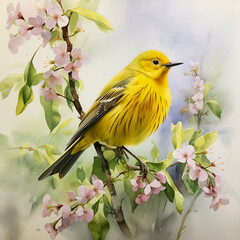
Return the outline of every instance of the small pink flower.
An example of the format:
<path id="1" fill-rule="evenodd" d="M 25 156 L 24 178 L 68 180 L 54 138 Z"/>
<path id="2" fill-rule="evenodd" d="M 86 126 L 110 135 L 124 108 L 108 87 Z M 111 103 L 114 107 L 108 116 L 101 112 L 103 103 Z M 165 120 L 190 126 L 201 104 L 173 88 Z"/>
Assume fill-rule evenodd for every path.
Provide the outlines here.
<path id="1" fill-rule="evenodd" d="M 82 31 L 82 20 L 80 18 L 77 23 L 77 31 L 80 32 Z"/>
<path id="2" fill-rule="evenodd" d="M 188 109 L 190 113 L 194 114 L 198 114 L 198 110 L 195 104 L 190 103 L 189 105 L 189 109 Z"/>
<path id="3" fill-rule="evenodd" d="M 60 70 L 55 71 L 51 70 L 48 70 L 48 71 L 44 73 L 43 77 L 46 79 L 49 78 L 49 84 L 51 88 L 55 88 L 56 83 L 57 84 L 59 85 L 63 84 L 64 81 Z"/>
<path id="4" fill-rule="evenodd" d="M 196 71 L 198 68 L 199 62 L 193 62 L 191 59 L 189 62 L 189 66 L 190 66 L 192 71 Z"/>
<path id="5" fill-rule="evenodd" d="M 52 33 L 50 31 L 44 30 L 41 32 L 41 35 L 43 39 L 43 46 L 45 47 L 52 37 Z"/>
<path id="6" fill-rule="evenodd" d="M 85 219 L 87 222 L 91 222 L 94 216 L 94 212 L 93 209 L 86 210 L 84 207 L 81 207 L 75 212 L 80 215 L 78 219 L 80 221 L 78 222 L 83 222 Z M 80 214 L 83 212 L 83 213 L 81 216 Z"/>
<path id="7" fill-rule="evenodd" d="M 178 149 L 173 152 L 173 157 L 177 159 L 177 161 L 183 163 L 187 162 L 194 170 L 196 166 L 195 160 L 194 162 L 193 158 L 195 158 L 195 153 L 194 155 L 195 150 L 193 146 L 191 145 L 187 145 L 189 146 L 184 146 L 182 150 L 181 148 Z"/>
<path id="8" fill-rule="evenodd" d="M 156 176 L 161 183 L 165 184 L 166 182 L 166 177 L 165 173 L 161 172 L 158 172 Z"/>
<path id="9" fill-rule="evenodd" d="M 61 208 L 62 212 L 62 225 L 63 227 L 58 228 L 58 231 L 62 231 L 62 230 L 70 227 L 71 223 L 78 220 L 78 215 L 76 214 L 71 212 L 71 210 L 70 206 L 66 205 L 65 205 Z"/>
<path id="10" fill-rule="evenodd" d="M 59 44 L 61 45 L 55 46 L 53 50 L 56 55 L 55 59 L 55 63 L 59 66 L 61 67 L 62 66 L 65 64 L 67 64 L 70 60 L 69 53 L 67 51 L 67 46 L 66 42 L 62 42 L 64 43 Z"/>
<path id="11" fill-rule="evenodd" d="M 81 67 L 81 62 L 77 60 L 78 61 L 73 62 L 75 63 L 69 62 L 64 68 L 64 69 L 67 73 L 72 72 L 72 76 L 75 80 L 79 80 L 79 67 Z"/>
<path id="12" fill-rule="evenodd" d="M 47 8 L 47 12 L 49 16 L 47 17 L 45 21 L 47 28 L 52 29 L 57 23 L 60 28 L 61 28 L 67 25 L 69 20 L 67 16 L 62 16 L 63 12 L 60 6 L 56 5 L 54 5 Z"/>
<path id="13" fill-rule="evenodd" d="M 17 54 L 18 52 L 18 47 L 23 44 L 24 40 L 22 36 L 19 35 L 15 36 L 12 34 L 10 34 L 10 39 L 8 45 L 8 46 L 10 50 L 13 54 Z"/>
<path id="14" fill-rule="evenodd" d="M 194 171 L 191 167 L 190 170 L 189 175 L 190 179 L 194 181 L 198 178 L 198 183 L 200 188 L 202 188 L 207 185 L 206 184 L 208 179 L 208 175 L 206 171 L 201 168 L 200 166 L 196 166 L 195 170 Z"/>
<path id="15" fill-rule="evenodd" d="M 229 198 L 225 195 L 221 195 L 223 196 L 219 196 L 213 197 L 213 199 L 211 203 L 210 208 L 213 208 L 214 211 L 217 211 L 219 207 L 223 206 L 221 205 L 225 205 L 229 204 Z"/>
<path id="16" fill-rule="evenodd" d="M 202 92 L 199 92 L 195 94 L 192 98 L 195 102 L 195 105 L 198 110 L 201 110 L 203 106 L 203 98 L 204 96 Z"/>
<path id="17" fill-rule="evenodd" d="M 69 197 L 70 202 L 74 200 L 75 200 L 76 196 L 74 192 L 75 191 L 70 190 L 72 191 L 68 191 L 67 193 Z"/>
<path id="18" fill-rule="evenodd" d="M 143 188 L 147 185 L 146 184 L 142 179 L 142 176 L 139 176 L 135 177 L 136 178 L 130 180 L 131 184 L 133 185 L 132 189 L 135 193 L 138 189 L 139 188 Z"/>
<path id="19" fill-rule="evenodd" d="M 51 213 L 56 213 L 54 214 L 58 215 L 58 212 L 61 206 L 62 205 L 60 205 L 55 202 L 50 200 L 50 195 L 46 194 L 43 199 L 43 205 L 44 205 L 42 213 L 42 217 L 47 217 L 51 215 Z"/>
<path id="20" fill-rule="evenodd" d="M 40 95 L 44 96 L 46 101 L 57 100 L 58 100 L 58 97 L 56 92 L 54 88 L 48 88 L 50 89 L 46 88 L 40 88 L 39 92 L 40 94 Z"/>
<path id="21" fill-rule="evenodd" d="M 31 27 L 29 27 L 29 26 L 26 22 L 22 21 L 20 24 L 20 27 L 18 32 L 20 36 L 24 37 L 26 40 L 30 40 L 31 36 Z"/>
<path id="22" fill-rule="evenodd" d="M 78 186 L 77 192 L 78 190 L 78 194 L 79 196 L 75 198 L 79 200 L 77 201 L 80 203 L 85 203 L 83 204 L 87 203 L 88 200 L 94 198 L 95 194 L 95 192 L 87 187 L 88 186 L 83 185 L 79 187 Z"/>
<path id="23" fill-rule="evenodd" d="M 45 225 L 46 232 L 47 231 L 50 235 L 51 240 L 54 240 L 55 239 L 57 235 L 57 231 L 56 230 L 53 226 L 53 224 L 47 223 Z"/>
<path id="24" fill-rule="evenodd" d="M 22 20 L 20 21 L 24 20 L 24 18 L 20 10 L 20 5 L 21 4 L 17 3 L 16 8 L 15 10 L 13 3 L 9 3 L 7 7 L 8 17 L 7 24 L 8 24 L 6 28 L 9 29 L 10 29 L 13 24 L 16 23 L 16 20 Z"/>
<path id="25" fill-rule="evenodd" d="M 185 166 L 182 177 L 182 180 L 184 176 L 187 172 L 190 167 L 191 169 L 191 165 L 189 165 L 188 162 Z"/>
<path id="26" fill-rule="evenodd" d="M 198 75 L 195 79 L 194 83 L 193 84 L 195 90 L 198 91 L 202 91 L 204 88 L 204 82 Z"/>
<path id="27" fill-rule="evenodd" d="M 44 22 L 43 18 L 41 16 L 37 15 L 36 17 L 30 17 L 28 20 L 28 21 L 33 27 L 32 31 L 32 35 L 36 36 L 41 34 L 43 30 Z"/>
<path id="28" fill-rule="evenodd" d="M 83 63 L 84 64 L 88 64 L 90 60 L 89 56 L 87 54 L 83 54 L 82 51 L 82 49 L 80 48 L 75 48 L 71 51 L 72 57 L 78 59 L 75 61 L 79 61 L 78 65 L 81 67 Z"/>
<path id="29" fill-rule="evenodd" d="M 221 176 L 216 174 L 214 174 L 215 184 L 215 190 L 218 194 L 220 192 L 223 186 L 223 180 Z"/>
<path id="30" fill-rule="evenodd" d="M 146 195 L 142 193 L 138 194 L 138 195 L 135 201 L 136 201 L 137 204 L 143 204 L 143 203 L 148 201 L 150 199 L 150 195 Z"/>
<path id="31" fill-rule="evenodd" d="M 93 192 L 94 190 L 96 194 L 105 194 L 104 186 L 103 182 L 99 179 L 96 179 L 93 183 L 93 188 L 94 186 Z"/>
<path id="32" fill-rule="evenodd" d="M 144 192 L 145 195 L 150 195 L 151 193 L 156 194 L 157 194 L 161 191 L 162 191 L 167 187 L 162 186 L 160 182 L 155 179 L 152 182 L 145 187 Z"/>

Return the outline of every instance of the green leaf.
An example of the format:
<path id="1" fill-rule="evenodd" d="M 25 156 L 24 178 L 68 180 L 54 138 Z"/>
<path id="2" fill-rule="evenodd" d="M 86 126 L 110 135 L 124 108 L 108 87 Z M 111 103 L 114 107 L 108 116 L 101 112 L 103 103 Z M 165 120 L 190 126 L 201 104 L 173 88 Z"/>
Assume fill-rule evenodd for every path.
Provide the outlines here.
<path id="1" fill-rule="evenodd" d="M 106 32 L 106 34 L 109 30 L 113 30 L 112 26 L 110 24 L 106 18 L 102 15 L 98 13 L 87 9 L 76 8 L 72 10 L 72 11 L 77 13 L 82 16 L 90 20 L 94 21 L 98 28 L 102 31 Z"/>
<path id="2" fill-rule="evenodd" d="M 74 33 L 76 29 L 79 16 L 78 13 L 74 12 L 73 12 L 71 16 L 69 24 L 70 34 L 73 34 Z"/>
<path id="3" fill-rule="evenodd" d="M 157 163 L 153 163 L 149 162 L 146 163 L 147 165 L 150 169 L 150 170 L 154 170 L 158 172 L 163 170 L 167 168 L 172 164 L 173 160 L 174 159 L 165 159 Z"/>
<path id="4" fill-rule="evenodd" d="M 46 122 L 47 122 L 48 128 L 50 129 L 51 133 L 52 131 L 59 123 L 61 119 L 61 116 L 58 110 L 59 105 L 59 101 L 56 100 L 46 101 L 44 97 L 42 95 L 40 98 L 40 102 L 44 109 Z"/>
<path id="5" fill-rule="evenodd" d="M 4 99 L 8 97 L 8 96 L 15 84 L 23 81 L 23 75 L 21 74 L 11 74 L 9 75 L 3 79 L 0 83 L 0 91 L 2 94 L 2 99 Z"/>
<path id="6" fill-rule="evenodd" d="M 194 146 L 195 141 L 200 137 L 202 136 L 202 131 L 200 130 L 196 130 L 193 134 L 189 142 L 190 145 Z"/>
<path id="7" fill-rule="evenodd" d="M 134 171 L 130 171 L 128 175 L 124 177 L 123 182 L 124 184 L 124 188 L 126 193 L 130 200 L 132 212 L 133 213 L 137 206 L 138 206 L 135 200 L 136 200 L 137 195 L 141 192 L 139 191 L 134 192 L 132 189 L 132 185 L 130 181 L 130 180 L 134 178 L 136 174 L 135 173 Z"/>
<path id="8" fill-rule="evenodd" d="M 194 144 L 196 152 L 197 153 L 201 153 L 203 152 L 214 143 L 217 138 L 218 135 L 216 130 L 211 132 L 210 132 L 200 137 L 196 140 Z"/>
<path id="9" fill-rule="evenodd" d="M 152 140 L 153 145 L 154 145 L 152 149 L 151 150 L 151 154 L 153 161 L 153 163 L 158 163 L 159 162 L 158 159 L 160 155 L 159 149 L 158 149 L 156 145 Z"/>
<path id="10" fill-rule="evenodd" d="M 88 224 L 88 227 L 91 232 L 93 236 L 94 240 L 103 240 L 105 239 L 108 232 L 110 228 L 110 225 L 104 214 L 104 205 L 101 201 L 98 206 L 98 210 L 97 212 L 94 216 L 93 220 Z"/>
<path id="11" fill-rule="evenodd" d="M 194 130 L 194 128 L 189 128 L 191 129 L 187 129 L 183 131 L 183 137 L 182 142 L 184 142 L 191 138 L 193 134 Z"/>
<path id="12" fill-rule="evenodd" d="M 212 82 L 207 82 L 204 86 L 203 95 L 204 93 L 204 99 L 206 97 L 208 93 L 211 88 L 212 84 Z"/>
<path id="13" fill-rule="evenodd" d="M 17 105 L 16 108 L 16 115 L 18 115 L 20 114 L 26 109 L 27 105 L 33 101 L 34 97 L 33 93 L 32 88 L 27 85 L 27 83 L 25 83 L 22 87 L 19 92 Z"/>
<path id="14" fill-rule="evenodd" d="M 174 191 L 172 187 L 168 184 L 168 183 L 167 181 L 165 185 L 166 187 L 164 191 L 166 195 L 169 200 L 169 201 L 173 203 L 174 197 Z"/>
<path id="15" fill-rule="evenodd" d="M 107 180 L 103 167 L 101 161 L 99 157 L 94 157 L 94 161 L 92 169 L 92 174 L 95 174 L 98 178 L 104 182 Z"/>
<path id="16" fill-rule="evenodd" d="M 183 209 L 183 199 L 184 201 L 183 195 L 179 192 L 170 175 L 166 170 L 163 170 L 164 174 L 165 172 L 167 182 L 172 188 L 174 191 L 174 198 L 177 211 L 181 214 Z"/>
<path id="17" fill-rule="evenodd" d="M 73 111 L 72 109 L 73 107 L 73 102 L 69 100 L 68 99 L 72 99 L 71 100 L 73 99 L 72 96 L 70 88 L 69 83 L 68 83 L 64 91 L 64 94 L 66 98 L 68 98 L 66 99 L 68 107 Z"/>
<path id="18" fill-rule="evenodd" d="M 198 184 L 198 180 L 192 181 L 186 173 L 183 178 L 183 181 L 189 193 L 194 194 L 199 188 Z"/>
<path id="19" fill-rule="evenodd" d="M 38 149 L 35 149 L 33 152 L 33 158 L 37 164 L 40 164 L 38 165 L 42 164 L 43 160 L 43 157 L 41 153 Z"/>
<path id="20" fill-rule="evenodd" d="M 59 131 L 68 125 L 73 119 L 74 118 L 69 118 L 71 119 L 68 119 L 61 123 L 56 130 L 55 133 L 51 134 L 53 135 L 56 135 Z"/>
<path id="21" fill-rule="evenodd" d="M 176 149 L 180 148 L 181 144 L 182 144 L 183 136 L 183 127 L 182 122 L 179 121 L 175 127 L 173 128 L 172 133 L 172 142 L 174 149 Z"/>
<path id="22" fill-rule="evenodd" d="M 44 78 L 43 77 L 44 73 L 41 73 L 34 75 L 32 79 L 32 85 L 34 85 L 34 86 L 39 84 Z"/>
<path id="23" fill-rule="evenodd" d="M 79 168 L 81 167 L 78 167 L 76 172 L 77 174 L 78 179 L 83 183 L 86 177 L 86 174 L 83 167 Z"/>
<path id="24" fill-rule="evenodd" d="M 218 101 L 213 100 L 209 100 L 207 103 L 207 104 L 209 108 L 214 114 L 216 116 L 220 119 L 221 119 L 221 117 L 222 111 L 217 102 Z"/>
<path id="25" fill-rule="evenodd" d="M 176 125 L 175 126 L 172 122 L 171 124 L 171 132 L 172 132 Z"/>
<path id="26" fill-rule="evenodd" d="M 58 30 L 55 30 L 51 32 L 52 34 L 52 36 L 49 42 L 50 45 L 52 46 L 56 39 L 57 39 L 58 35 Z"/>
<path id="27" fill-rule="evenodd" d="M 201 166 L 205 167 L 209 167 L 210 166 L 210 162 L 205 155 L 206 154 L 200 154 L 202 155 L 197 155 L 195 158 L 195 160 L 197 164 L 201 164 Z"/>

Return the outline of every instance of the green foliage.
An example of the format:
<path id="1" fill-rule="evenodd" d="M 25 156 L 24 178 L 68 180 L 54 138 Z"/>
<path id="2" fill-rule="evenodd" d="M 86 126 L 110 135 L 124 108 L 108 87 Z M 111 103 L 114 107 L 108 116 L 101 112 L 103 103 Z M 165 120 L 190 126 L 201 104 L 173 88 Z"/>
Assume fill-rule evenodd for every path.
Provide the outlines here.
<path id="1" fill-rule="evenodd" d="M 166 182 L 165 187 L 166 185 L 166 189 L 164 191 L 169 201 L 173 203 L 174 197 L 174 191 L 172 187 L 167 183 L 169 182 Z"/>
<path id="2" fill-rule="evenodd" d="M 176 149 L 180 148 L 181 145 L 183 141 L 183 127 L 182 122 L 179 121 L 173 128 L 172 126 L 172 142 L 174 149 Z"/>
<path id="3" fill-rule="evenodd" d="M 211 132 L 210 132 L 200 137 L 195 141 L 194 145 L 196 152 L 197 153 L 201 153 L 203 152 L 214 143 L 217 138 L 218 135 L 216 130 Z"/>
<path id="4" fill-rule="evenodd" d="M 73 100 L 70 88 L 69 83 L 68 83 L 64 91 L 64 95 L 65 95 L 68 107 L 73 111 L 72 109 L 74 104 L 73 103 L 73 102 L 69 100 L 69 99 Z"/>
<path id="5" fill-rule="evenodd" d="M 153 145 L 154 145 L 152 149 L 151 150 L 151 154 L 153 162 L 154 163 L 158 163 L 159 162 L 158 159 L 160 155 L 159 149 L 158 149 L 156 145 L 152 140 Z"/>
<path id="6" fill-rule="evenodd" d="M 113 30 L 112 26 L 110 24 L 106 18 L 102 15 L 96 12 L 86 9 L 78 8 L 76 8 L 71 11 L 74 12 L 75 12 L 84 17 L 95 22 L 95 23 L 100 30 L 105 32 L 106 34 L 109 30 Z"/>
<path id="7" fill-rule="evenodd" d="M 212 82 L 207 82 L 204 86 L 203 95 L 204 93 L 204 99 L 206 97 L 212 86 Z"/>
<path id="8" fill-rule="evenodd" d="M 61 130 L 67 126 L 73 119 L 74 118 L 69 118 L 71 119 L 68 119 L 61 123 L 56 130 L 55 133 L 50 134 L 52 135 L 57 135 L 60 131 Z"/>
<path id="9" fill-rule="evenodd" d="M 196 130 L 193 134 L 189 142 L 190 145 L 194 146 L 195 141 L 200 137 L 202 136 L 202 131 L 200 130 Z"/>
<path id="10" fill-rule="evenodd" d="M 76 29 L 79 16 L 78 13 L 74 12 L 72 12 L 72 16 L 71 16 L 69 24 L 70 34 L 73 34 L 74 33 Z"/>
<path id="11" fill-rule="evenodd" d="M 183 209 L 183 199 L 184 201 L 183 195 L 179 192 L 170 175 L 166 170 L 163 170 L 164 174 L 165 173 L 167 181 L 168 184 L 170 185 L 174 192 L 174 198 L 177 211 L 181 214 Z"/>
<path id="12" fill-rule="evenodd" d="M 44 109 L 45 114 L 45 118 L 49 129 L 50 129 L 50 132 L 52 132 L 54 128 L 58 125 L 61 119 L 61 116 L 58 110 L 59 105 L 59 101 L 56 100 L 46 101 L 44 97 L 42 95 L 40 98 L 40 102 Z"/>
<path id="13" fill-rule="evenodd" d="M 184 142 L 188 140 L 192 137 L 194 130 L 194 128 L 189 128 L 191 129 L 187 129 L 183 131 L 183 135 L 182 142 Z"/>
<path id="14" fill-rule="evenodd" d="M 130 180 L 134 178 L 136 174 L 135 173 L 134 171 L 130 171 L 128 174 L 128 175 L 125 176 L 123 180 L 124 186 L 125 191 L 127 195 L 130 200 L 132 212 L 134 212 L 134 211 L 138 205 L 137 204 L 135 200 L 137 196 L 140 192 L 139 191 L 133 192 L 132 188 L 132 184 L 131 184 Z"/>
<path id="15" fill-rule="evenodd" d="M 11 74 L 9 75 L 3 79 L 0 83 L 0 91 L 2 94 L 2 99 L 3 99 L 7 98 L 15 84 L 23 81 L 23 75 L 21 74 Z"/>
<path id="16" fill-rule="evenodd" d="M 165 159 L 157 163 L 148 162 L 146 163 L 147 165 L 150 169 L 151 170 L 157 171 L 158 172 L 163 170 L 167 168 L 172 164 L 173 160 L 174 159 Z"/>
<path id="17" fill-rule="evenodd" d="M 37 48 L 37 50 L 34 54 L 30 61 L 27 65 L 24 72 L 24 80 L 30 88 L 32 85 L 33 79 L 36 74 L 36 70 L 33 64 L 33 60 L 38 50 Z"/>
<path id="18" fill-rule="evenodd" d="M 209 100 L 207 103 L 207 104 L 209 108 L 214 114 L 216 116 L 220 119 L 221 119 L 222 110 L 221 109 L 219 106 L 217 101 L 213 100 Z"/>
<path id="19" fill-rule="evenodd" d="M 98 205 L 98 210 L 96 214 L 95 214 L 93 219 L 88 225 L 88 227 L 91 232 L 93 236 L 94 240 L 104 240 L 110 228 L 110 225 L 104 214 L 104 206 L 103 202 L 99 201 L 101 202 Z"/>
<path id="20" fill-rule="evenodd" d="M 98 178 L 104 182 L 107 180 L 106 175 L 103 168 L 102 163 L 99 157 L 94 157 L 94 161 L 92 169 L 92 174 L 96 175 Z"/>
<path id="21" fill-rule="evenodd" d="M 187 189 L 189 193 L 194 194 L 199 188 L 198 184 L 198 180 L 193 181 L 189 178 L 188 174 L 185 174 L 183 178 L 183 183 L 184 181 L 185 186 Z"/>
<path id="22" fill-rule="evenodd" d="M 78 167 L 76 173 L 79 180 L 83 183 L 86 178 L 86 174 L 84 168 L 82 167 Z"/>
<path id="23" fill-rule="evenodd" d="M 57 29 L 51 32 L 52 34 L 52 36 L 49 42 L 50 46 L 51 44 L 51 47 L 57 38 L 59 34 L 58 30 Z"/>
<path id="24" fill-rule="evenodd" d="M 34 86 L 39 84 L 44 78 L 43 77 L 44 73 L 40 73 L 35 75 L 34 75 L 32 79 L 32 85 Z"/>

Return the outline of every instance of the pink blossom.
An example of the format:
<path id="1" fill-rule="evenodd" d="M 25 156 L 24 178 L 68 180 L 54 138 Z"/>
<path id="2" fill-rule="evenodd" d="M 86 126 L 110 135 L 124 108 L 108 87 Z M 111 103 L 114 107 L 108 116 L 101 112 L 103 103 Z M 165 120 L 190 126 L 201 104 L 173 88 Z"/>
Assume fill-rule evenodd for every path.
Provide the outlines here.
<path id="1" fill-rule="evenodd" d="M 139 176 L 135 177 L 136 178 L 130 180 L 131 184 L 133 185 L 132 189 L 135 193 L 138 189 L 139 188 L 143 188 L 147 185 L 146 184 L 142 179 L 142 176 Z"/>
<path id="2" fill-rule="evenodd" d="M 178 149 L 173 152 L 173 157 L 177 159 L 177 161 L 183 163 L 187 162 L 194 170 L 196 166 L 195 160 L 194 162 L 193 158 L 195 158 L 195 153 L 194 155 L 195 150 L 193 146 L 191 145 L 187 145 L 189 146 L 184 146 L 182 150 L 181 148 Z"/>
<path id="3" fill-rule="evenodd" d="M 44 2 L 42 1 L 40 1 L 40 3 L 36 5 L 38 15 L 39 15 L 44 18 L 46 15 L 46 11 L 47 11 L 46 9 L 50 7 L 51 5 L 52 7 L 52 2 L 51 4 L 50 0 L 44 0 Z"/>
<path id="4" fill-rule="evenodd" d="M 191 167 L 192 166 L 187 163 L 185 166 L 182 177 L 182 180 L 185 174 L 186 174 L 188 169 L 191 168 Z"/>
<path id="5" fill-rule="evenodd" d="M 158 172 L 156 176 L 161 183 L 165 184 L 166 182 L 166 177 L 165 173 L 161 172 Z"/>
<path id="6" fill-rule="evenodd" d="M 82 31 L 82 20 L 80 18 L 77 23 L 77 31 L 80 32 Z"/>
<path id="7" fill-rule="evenodd" d="M 190 103 L 189 105 L 189 109 L 188 109 L 190 113 L 194 114 L 198 114 L 198 110 L 195 104 Z"/>
<path id="8" fill-rule="evenodd" d="M 42 213 L 42 217 L 47 217 L 51 215 L 51 213 L 56 213 L 54 214 L 58 215 L 59 208 L 62 206 L 60 205 L 55 202 L 50 200 L 50 195 L 46 194 L 43 199 L 43 205 L 44 205 Z"/>
<path id="9" fill-rule="evenodd" d="M 78 61 L 73 62 L 75 63 L 69 62 L 64 68 L 64 69 L 67 73 L 72 72 L 72 77 L 77 80 L 79 80 L 79 67 L 81 67 L 81 62 L 77 60 Z"/>
<path id="10" fill-rule="evenodd" d="M 200 62 L 193 62 L 191 59 L 189 62 L 189 66 L 190 66 L 192 71 L 197 71 L 199 63 Z"/>
<path id="11" fill-rule="evenodd" d="M 96 194 L 104 194 L 105 193 L 104 186 L 103 182 L 99 179 L 96 179 L 93 183 L 93 188 L 94 186 L 93 192 L 94 190 Z"/>
<path id="12" fill-rule="evenodd" d="M 201 110 L 203 106 L 203 98 L 204 96 L 202 92 L 199 92 L 195 94 L 192 98 L 195 102 L 195 105 L 198 110 Z"/>
<path id="13" fill-rule="evenodd" d="M 201 168 L 200 166 L 196 166 L 195 170 L 194 171 L 191 167 L 190 170 L 189 175 L 190 179 L 194 181 L 198 178 L 198 183 L 200 188 L 202 188 L 207 185 L 206 184 L 208 179 L 208 175 L 206 171 Z"/>
<path id="14" fill-rule="evenodd" d="M 63 12 L 60 6 L 56 5 L 52 5 L 54 6 L 49 6 L 47 9 L 48 16 L 45 21 L 46 25 L 49 29 L 52 29 L 57 23 L 60 28 L 61 28 L 67 25 L 69 20 L 67 16 L 62 16 Z"/>
<path id="15" fill-rule="evenodd" d="M 54 224 L 48 223 L 46 223 L 45 226 L 46 231 L 50 234 L 51 240 L 54 240 L 56 238 L 57 234 L 57 232 L 53 225 Z"/>
<path id="16" fill-rule="evenodd" d="M 204 81 L 198 76 L 197 75 L 193 84 L 195 90 L 198 91 L 202 91 L 204 88 Z"/>
<path id="17" fill-rule="evenodd" d="M 22 43 L 23 45 L 24 40 L 22 36 L 19 35 L 15 36 L 12 34 L 10 34 L 10 39 L 8 45 L 9 48 L 12 53 L 14 54 L 18 53 L 18 48 Z"/>
<path id="18" fill-rule="evenodd" d="M 15 10 L 13 3 L 9 3 L 7 7 L 8 17 L 7 24 L 8 24 L 6 28 L 9 29 L 10 29 L 12 25 L 16 23 L 16 20 L 22 20 L 20 21 L 24 20 L 24 18 L 20 10 L 20 5 L 21 4 L 17 3 L 16 8 Z"/>
<path id="19" fill-rule="evenodd" d="M 88 64 L 90 59 L 88 55 L 87 54 L 83 54 L 82 51 L 82 49 L 80 48 L 75 48 L 71 51 L 72 57 L 78 59 L 75 61 L 79 61 L 78 65 L 81 67 L 83 63 L 84 64 Z"/>
<path id="20" fill-rule="evenodd" d="M 43 30 L 44 22 L 43 18 L 41 16 L 37 15 L 36 17 L 30 17 L 28 20 L 28 21 L 33 27 L 32 31 L 32 35 L 36 36 L 41 34 Z"/>
<path id="21" fill-rule="evenodd" d="M 62 42 L 64 43 L 59 44 L 61 45 L 55 46 L 53 50 L 56 55 L 55 59 L 55 63 L 59 66 L 61 67 L 62 66 L 70 61 L 69 53 L 67 51 L 67 46 L 66 42 Z"/>
<path id="22" fill-rule="evenodd" d="M 55 88 L 55 85 L 58 84 L 60 85 L 63 84 L 64 81 L 62 76 L 61 75 L 61 71 L 59 70 L 55 71 L 51 70 L 48 70 L 48 71 L 44 73 L 43 77 L 46 79 L 47 78 L 49 78 L 49 84 L 51 88 Z"/>
<path id="23" fill-rule="evenodd" d="M 72 191 L 68 191 L 67 193 L 69 197 L 70 202 L 71 201 L 75 200 L 76 196 L 74 192 L 75 191 L 70 190 Z"/>
<path id="24" fill-rule="evenodd" d="M 162 186 L 160 182 L 155 179 L 152 182 L 145 187 L 144 192 L 145 195 L 150 195 L 151 193 L 156 194 L 157 194 L 161 191 L 162 191 L 167 187 Z"/>
<path id="25" fill-rule="evenodd" d="M 40 88 L 39 92 L 40 94 L 40 95 L 44 96 L 46 101 L 57 100 L 58 100 L 58 97 L 56 92 L 54 88 Z"/>
<path id="26" fill-rule="evenodd" d="M 217 209 L 223 205 L 225 205 L 229 204 L 229 199 L 226 195 L 223 195 L 219 196 L 213 197 L 213 199 L 211 203 L 210 208 L 213 208 L 214 211 L 219 210 Z"/>
<path id="27" fill-rule="evenodd" d="M 71 210 L 70 206 L 66 205 L 65 205 L 61 208 L 62 212 L 62 227 L 59 227 L 58 230 L 59 232 L 62 231 L 62 230 L 70 227 L 71 223 L 78 220 L 78 215 L 74 213 L 71 212 Z"/>
<path id="28" fill-rule="evenodd" d="M 94 214 L 94 213 L 93 209 L 86 210 L 85 207 L 81 207 L 75 212 L 79 215 L 80 215 L 78 219 L 80 221 L 78 222 L 83 222 L 85 219 L 87 222 L 91 222 L 93 218 Z M 83 212 L 83 213 L 81 216 L 80 214 Z"/>
<path id="29" fill-rule="evenodd" d="M 221 176 L 216 174 L 214 174 L 215 184 L 215 191 L 219 193 L 221 190 L 223 186 L 223 180 Z"/>
<path id="30" fill-rule="evenodd" d="M 49 42 L 52 37 L 52 33 L 50 31 L 44 30 L 41 32 L 41 35 L 43 39 L 43 46 L 46 46 L 48 42 Z"/>
<path id="31" fill-rule="evenodd" d="M 216 175 L 218 174 L 213 174 L 215 181 L 215 185 L 210 184 L 206 187 L 203 187 L 203 191 L 204 191 L 206 197 L 216 197 L 219 193 L 221 190 L 223 185 L 223 181 L 221 177 L 222 176 Z"/>
<path id="32" fill-rule="evenodd" d="M 142 193 L 138 194 L 138 195 L 135 201 L 136 201 L 137 204 L 143 204 L 143 203 L 148 201 L 150 198 L 150 194 L 148 195 L 146 195 Z"/>
<path id="33" fill-rule="evenodd" d="M 94 198 L 95 194 L 95 192 L 87 187 L 88 186 L 83 185 L 79 187 L 78 186 L 77 192 L 78 190 L 78 194 L 79 196 L 75 198 L 79 200 L 77 201 L 80 203 L 85 203 L 83 204 L 87 203 L 88 200 Z"/>
<path id="34" fill-rule="evenodd" d="M 26 40 L 30 40 L 31 36 L 31 27 L 29 27 L 29 26 L 26 22 L 22 21 L 20 24 L 20 27 L 18 32 L 20 36 L 24 37 Z"/>

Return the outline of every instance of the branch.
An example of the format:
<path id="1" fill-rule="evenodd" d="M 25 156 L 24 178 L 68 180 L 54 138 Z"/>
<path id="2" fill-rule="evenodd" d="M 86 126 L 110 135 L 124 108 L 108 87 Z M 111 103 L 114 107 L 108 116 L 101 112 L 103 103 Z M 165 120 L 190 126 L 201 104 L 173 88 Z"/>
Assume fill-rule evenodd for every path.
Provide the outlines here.
<path id="1" fill-rule="evenodd" d="M 101 145 L 99 142 L 95 142 L 94 145 L 96 151 L 102 162 L 102 164 L 104 168 L 107 179 L 107 185 L 110 192 L 113 206 L 114 212 L 115 212 L 116 220 L 121 230 L 127 237 L 131 237 L 131 233 L 125 221 L 123 213 L 122 208 L 118 200 L 116 190 L 111 178 L 111 174 L 109 166 L 107 160 L 104 158 L 103 153 L 101 149 Z"/>

